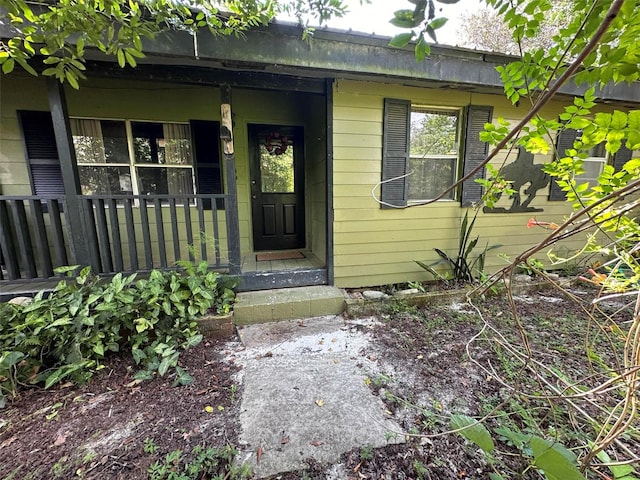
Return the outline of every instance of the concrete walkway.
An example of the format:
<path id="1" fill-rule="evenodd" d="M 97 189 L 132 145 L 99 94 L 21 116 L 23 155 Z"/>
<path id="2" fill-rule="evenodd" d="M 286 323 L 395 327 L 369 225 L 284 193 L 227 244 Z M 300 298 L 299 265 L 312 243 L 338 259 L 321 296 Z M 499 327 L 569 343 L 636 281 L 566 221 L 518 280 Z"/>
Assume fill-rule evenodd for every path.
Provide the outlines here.
<path id="1" fill-rule="evenodd" d="M 365 382 L 367 376 L 374 375 L 377 367 L 362 354 L 367 344 L 366 321 L 359 320 L 360 325 L 347 322 L 338 315 L 298 321 L 291 321 L 247 326 L 239 329 L 240 337 L 246 348 L 236 356 L 235 361 L 242 366 L 244 389 L 240 412 L 241 432 L 240 441 L 242 450 L 239 460 L 249 463 L 258 479 L 307 467 L 309 458 L 324 464 L 335 464 L 343 453 L 353 449 L 368 446 L 376 448 L 405 440 L 394 432 L 401 432 L 401 428 L 386 415 L 381 400 L 372 394 Z M 338 468 L 334 479 L 346 478 L 346 472 L 340 473 Z"/>

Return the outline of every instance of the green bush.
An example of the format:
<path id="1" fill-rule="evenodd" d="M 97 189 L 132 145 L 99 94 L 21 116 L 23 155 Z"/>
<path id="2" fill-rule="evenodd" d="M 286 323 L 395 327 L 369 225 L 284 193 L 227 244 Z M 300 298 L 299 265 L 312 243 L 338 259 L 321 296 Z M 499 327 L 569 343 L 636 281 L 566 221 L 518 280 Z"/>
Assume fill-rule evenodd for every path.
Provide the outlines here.
<path id="1" fill-rule="evenodd" d="M 171 371 L 175 373 L 175 384 L 188 384 L 193 380 L 178 364 L 179 352 L 196 345 L 202 340 L 194 318 L 211 310 L 220 313 L 228 313 L 233 304 L 235 280 L 207 270 L 206 261 L 197 265 L 182 263 L 184 273 L 176 271 L 152 271 L 147 279 L 136 280 L 136 274 L 125 277 L 118 273 L 108 283 L 91 274 L 89 267 L 82 269 L 76 278 L 72 278 L 78 267 L 65 267 L 57 271 L 69 274 L 69 279 L 61 281 L 46 299 L 41 291 L 29 305 L 0 304 L 0 409 L 5 405 L 7 395 L 16 396 L 20 386 L 42 384 L 48 388 L 66 379 L 81 383 L 90 377 L 108 353 L 130 349 L 135 362 L 141 369 L 135 376 L 139 379 L 147 379 L 156 374 L 162 376 Z"/>

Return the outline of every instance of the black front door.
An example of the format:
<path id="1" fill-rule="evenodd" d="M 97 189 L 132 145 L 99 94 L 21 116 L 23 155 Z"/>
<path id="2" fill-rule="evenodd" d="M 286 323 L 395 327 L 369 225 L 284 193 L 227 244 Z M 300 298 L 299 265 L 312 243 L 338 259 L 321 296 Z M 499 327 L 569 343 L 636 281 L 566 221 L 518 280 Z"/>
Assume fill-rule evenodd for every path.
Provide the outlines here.
<path id="1" fill-rule="evenodd" d="M 254 250 L 259 251 L 301 248 L 305 246 L 304 191 L 304 133 L 302 127 L 267 125 L 248 125 L 250 152 L 251 186 Z"/>

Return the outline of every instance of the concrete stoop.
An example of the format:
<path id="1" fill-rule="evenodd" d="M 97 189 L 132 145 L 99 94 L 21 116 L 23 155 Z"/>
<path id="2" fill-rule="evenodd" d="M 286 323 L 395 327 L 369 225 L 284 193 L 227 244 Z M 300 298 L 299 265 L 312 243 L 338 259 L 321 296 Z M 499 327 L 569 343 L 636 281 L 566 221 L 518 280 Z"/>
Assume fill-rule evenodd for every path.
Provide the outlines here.
<path id="1" fill-rule="evenodd" d="M 342 314 L 345 308 L 345 300 L 343 292 L 338 287 L 328 286 L 310 286 L 302 287 L 238 293 L 234 308 L 234 324 L 243 325 L 283 320 L 288 320 Z"/>

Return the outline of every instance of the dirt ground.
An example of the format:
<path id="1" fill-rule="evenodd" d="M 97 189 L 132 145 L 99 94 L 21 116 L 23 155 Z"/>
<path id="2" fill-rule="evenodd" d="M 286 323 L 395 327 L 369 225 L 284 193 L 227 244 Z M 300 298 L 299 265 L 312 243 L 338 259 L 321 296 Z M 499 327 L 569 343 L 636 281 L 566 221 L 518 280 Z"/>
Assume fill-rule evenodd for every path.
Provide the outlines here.
<path id="1" fill-rule="evenodd" d="M 338 465 L 320 465 L 310 459 L 307 471 L 283 473 L 275 478 L 286 480 L 302 478 L 367 479 L 485 479 L 494 469 L 478 449 L 457 434 L 444 434 L 450 427 L 448 418 L 454 412 L 478 417 L 490 411 L 496 414 L 486 422 L 490 431 L 508 424 L 513 430 L 559 434 L 569 447 L 578 445 L 591 433 L 587 427 L 567 427 L 572 412 L 560 404 L 551 411 L 546 404 L 526 397 L 537 388 L 533 378 L 509 352 L 509 346 L 522 350 L 524 331 L 535 360 L 561 370 L 568 380 L 581 380 L 599 369 L 597 360 L 612 362 L 616 343 L 614 323 L 622 329 L 630 311 L 617 301 L 604 304 L 598 318 L 604 328 L 599 330 L 583 309 L 595 292 L 577 288 L 563 294 L 550 290 L 515 297 L 513 304 L 519 309 L 518 322 L 513 319 L 510 303 L 502 296 L 470 304 L 441 305 L 422 308 L 410 307 L 401 301 L 391 302 L 374 327 L 367 329 L 371 342 L 363 354 L 381 366 L 366 382 L 384 402 L 390 415 L 402 426 L 407 443 L 376 449 L 364 448 L 344 454 Z M 239 405 L 243 387 L 234 375 L 239 368 L 225 360 L 231 351 L 241 348 L 236 338 L 209 340 L 182 355 L 180 363 L 195 379 L 191 386 L 171 388 L 171 378 L 135 383 L 130 357 L 115 357 L 85 386 L 65 385 L 49 390 L 33 389 L 24 391 L 18 400 L 0 412 L 0 479 L 88 478 L 95 479 L 148 479 L 148 467 L 178 449 L 188 457 L 196 445 L 214 446 L 237 445 Z M 500 472 L 520 472 L 527 467 L 515 454 L 515 447 L 497 433 L 499 444 L 498 464 Z M 631 449 L 640 457 L 640 438 L 630 441 Z M 584 381 L 586 386 L 600 379 L 595 375 Z M 584 300 L 582 305 L 569 301 L 569 296 Z M 531 473 L 519 478 L 540 478 Z M 498 330 L 487 329 L 485 321 Z M 586 331 L 591 341 L 585 343 Z"/>

